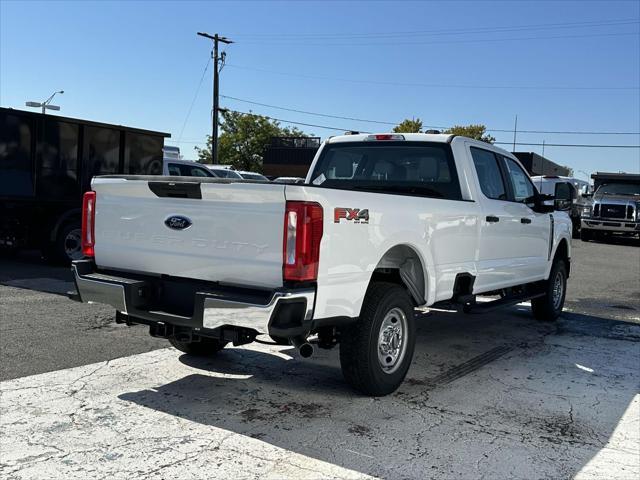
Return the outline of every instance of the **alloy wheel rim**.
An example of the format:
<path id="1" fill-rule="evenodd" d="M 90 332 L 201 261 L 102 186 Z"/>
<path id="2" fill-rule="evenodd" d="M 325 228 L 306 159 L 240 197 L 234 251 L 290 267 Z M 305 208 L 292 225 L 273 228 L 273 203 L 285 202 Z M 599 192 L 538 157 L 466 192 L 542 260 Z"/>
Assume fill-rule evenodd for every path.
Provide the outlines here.
<path id="1" fill-rule="evenodd" d="M 402 309 L 394 306 L 385 316 L 382 322 L 379 332 L 377 350 L 378 360 L 382 370 L 388 374 L 394 373 L 402 363 L 406 350 L 406 336 L 408 323 L 406 316 Z"/>
<path id="2" fill-rule="evenodd" d="M 553 285 L 552 296 L 553 306 L 555 310 L 559 309 L 561 305 L 564 291 L 564 276 L 562 272 L 558 271 L 555 277 Z"/>

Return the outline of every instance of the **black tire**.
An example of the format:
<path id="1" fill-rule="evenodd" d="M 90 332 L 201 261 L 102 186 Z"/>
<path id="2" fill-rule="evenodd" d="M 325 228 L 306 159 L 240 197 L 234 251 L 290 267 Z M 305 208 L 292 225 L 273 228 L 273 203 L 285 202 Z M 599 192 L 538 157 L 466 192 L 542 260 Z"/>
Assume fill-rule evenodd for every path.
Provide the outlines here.
<path id="1" fill-rule="evenodd" d="M 572 217 L 572 238 L 576 239 L 580 238 L 581 220 L 580 218 Z"/>
<path id="2" fill-rule="evenodd" d="M 199 342 L 183 342 L 173 338 L 167 338 L 172 346 L 184 353 L 195 356 L 212 356 L 216 354 L 226 346 L 226 344 L 215 339 L 202 338 Z"/>
<path id="3" fill-rule="evenodd" d="M 556 260 L 553 265 L 548 280 L 544 282 L 545 294 L 544 296 L 532 299 L 531 304 L 533 316 L 540 321 L 552 322 L 557 320 L 563 309 L 566 294 L 567 274 L 564 260 Z M 562 289 L 557 292 L 556 288 Z"/>
<path id="4" fill-rule="evenodd" d="M 355 323 L 341 330 L 340 337 L 340 360 L 342 372 L 345 379 L 353 388 L 366 395 L 381 396 L 394 392 L 404 380 L 413 358 L 415 342 L 414 306 L 406 290 L 395 283 L 376 282 L 370 285 L 364 300 L 360 317 Z M 392 331 L 394 327 L 400 326 L 402 334 L 398 349 L 398 354 L 392 353 L 385 356 L 379 346 L 383 324 L 387 332 Z M 390 358 L 394 363 L 383 366 L 382 361 L 389 362 Z M 392 345 L 399 339 L 393 336 Z"/>
<path id="5" fill-rule="evenodd" d="M 282 346 L 290 345 L 288 338 L 284 337 L 277 336 L 273 335 L 269 335 L 272 340 L 278 345 L 284 345 Z"/>
<path id="6" fill-rule="evenodd" d="M 580 231 L 580 239 L 583 241 L 589 241 L 593 239 L 593 232 L 589 229 L 582 228 Z"/>
<path id="7" fill-rule="evenodd" d="M 82 254 L 81 237 L 81 227 L 79 222 L 72 222 L 64 225 L 59 229 L 54 243 L 50 245 L 48 252 L 46 252 L 46 257 L 55 263 L 68 265 L 73 260 L 77 260 L 83 258 Z"/>

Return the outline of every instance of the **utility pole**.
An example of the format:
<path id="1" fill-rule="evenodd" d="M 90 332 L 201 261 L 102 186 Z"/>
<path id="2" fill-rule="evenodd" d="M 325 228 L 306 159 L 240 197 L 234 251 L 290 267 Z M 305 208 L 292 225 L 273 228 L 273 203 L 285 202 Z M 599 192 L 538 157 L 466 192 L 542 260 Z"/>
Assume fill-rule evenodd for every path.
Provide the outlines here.
<path id="1" fill-rule="evenodd" d="M 212 57 L 214 61 L 213 76 L 212 129 L 212 137 L 211 152 L 212 164 L 218 164 L 218 122 L 219 100 L 219 66 L 218 66 L 220 59 L 224 63 L 225 54 L 223 53 L 221 59 L 219 55 L 219 43 L 230 44 L 234 42 L 218 34 L 213 35 L 203 32 L 197 32 L 197 35 L 207 38 L 213 41 L 213 46 Z"/>
<path id="2" fill-rule="evenodd" d="M 513 150 L 511 151 L 515 152 L 516 147 L 516 143 L 517 125 L 517 114 L 515 117 L 514 131 L 513 144 Z"/>

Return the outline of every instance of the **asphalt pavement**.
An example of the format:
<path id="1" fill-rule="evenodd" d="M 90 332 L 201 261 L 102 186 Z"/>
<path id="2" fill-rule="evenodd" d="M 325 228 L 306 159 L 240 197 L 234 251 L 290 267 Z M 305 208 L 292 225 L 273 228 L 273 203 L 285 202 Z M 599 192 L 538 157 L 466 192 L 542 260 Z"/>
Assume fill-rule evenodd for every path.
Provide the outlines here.
<path id="1" fill-rule="evenodd" d="M 68 270 L 44 265 L 34 254 L 0 261 L 0 395 L 0 476 L 4 478 L 370 478 L 636 478 L 640 477 L 640 249 L 633 244 L 583 243 L 574 240 L 572 270 L 565 313 L 553 324 L 535 322 L 526 303 L 484 316 L 434 312 L 419 317 L 416 357 L 403 386 L 393 395 L 375 399 L 353 394 L 341 377 L 336 350 L 320 350 L 310 359 L 302 359 L 292 348 L 257 345 L 225 349 L 213 359 L 193 359 L 148 336 L 145 328 L 114 325 L 111 308 L 74 303 L 61 294 L 72 287 Z"/>

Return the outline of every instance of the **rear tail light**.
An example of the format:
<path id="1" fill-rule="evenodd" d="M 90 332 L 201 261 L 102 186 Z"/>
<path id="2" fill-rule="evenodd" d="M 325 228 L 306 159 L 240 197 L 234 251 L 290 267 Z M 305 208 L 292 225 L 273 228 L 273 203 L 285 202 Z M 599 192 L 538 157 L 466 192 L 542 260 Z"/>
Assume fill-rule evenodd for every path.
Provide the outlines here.
<path id="1" fill-rule="evenodd" d="M 323 232 L 323 211 L 321 205 L 311 202 L 288 201 L 286 204 L 284 224 L 283 257 L 283 280 L 288 281 L 312 281 L 317 280 L 320 243 Z"/>
<path id="2" fill-rule="evenodd" d="M 93 191 L 89 191 L 84 194 L 83 200 L 82 217 L 82 252 L 85 257 L 94 257 L 95 233 L 95 216 L 96 196 L 96 192 Z"/>

